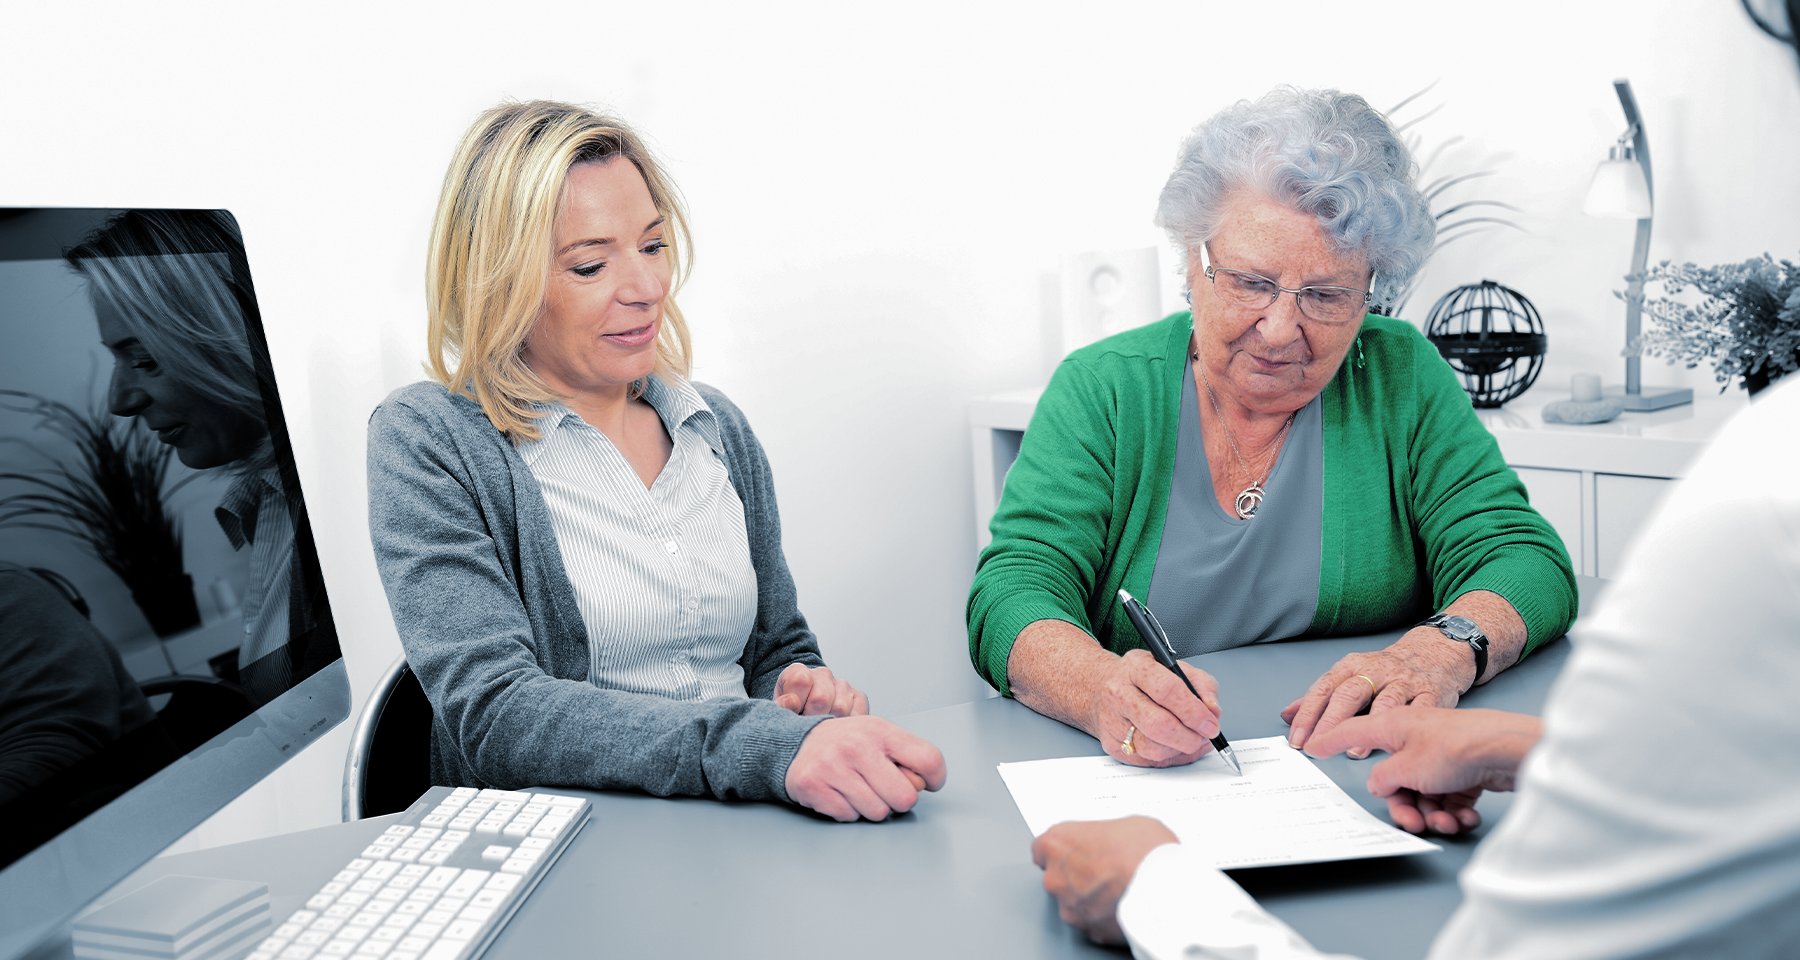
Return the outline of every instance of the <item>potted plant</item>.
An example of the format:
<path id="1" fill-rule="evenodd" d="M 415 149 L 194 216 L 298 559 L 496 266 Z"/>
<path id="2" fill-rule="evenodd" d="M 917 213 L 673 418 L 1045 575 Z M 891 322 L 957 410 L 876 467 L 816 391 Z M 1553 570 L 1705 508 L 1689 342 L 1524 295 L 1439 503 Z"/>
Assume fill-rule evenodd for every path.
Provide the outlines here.
<path id="1" fill-rule="evenodd" d="M 1709 267 L 1665 261 L 1647 270 L 1643 278 L 1646 285 L 1660 284 L 1664 296 L 1645 298 L 1643 308 L 1650 321 L 1637 346 L 1645 354 L 1679 362 L 1691 370 L 1704 361 L 1712 363 L 1722 393 L 1734 378 L 1739 378 L 1752 396 L 1775 380 L 1800 368 L 1800 267 L 1790 260 L 1777 260 L 1766 254 L 1740 262 Z"/>
<path id="2" fill-rule="evenodd" d="M 6 438 L 32 451 L 46 464 L 37 470 L 0 472 L 0 479 L 22 485 L 24 490 L 0 498 L 0 530 L 10 527 L 55 531 L 78 539 L 125 583 L 156 635 L 163 638 L 197 625 L 200 619 L 190 576 L 184 572 L 179 518 L 165 509 L 168 500 L 190 477 L 169 485 L 167 478 L 172 452 L 136 419 L 112 417 L 98 402 L 86 412 L 27 392 L 0 388 L 0 408 L 36 418 L 36 428 L 59 431 L 76 449 L 75 462 L 67 462 L 20 438 Z"/>

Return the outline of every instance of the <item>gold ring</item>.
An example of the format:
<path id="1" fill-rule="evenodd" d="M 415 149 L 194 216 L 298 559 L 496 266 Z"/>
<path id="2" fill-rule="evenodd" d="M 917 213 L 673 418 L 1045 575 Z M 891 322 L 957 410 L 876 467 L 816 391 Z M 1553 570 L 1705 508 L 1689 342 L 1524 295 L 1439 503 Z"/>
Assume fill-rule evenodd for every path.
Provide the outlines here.
<path id="1" fill-rule="evenodd" d="M 1372 696 L 1378 693 L 1379 689 L 1374 680 L 1366 675 L 1358 674 L 1357 677 L 1366 681 L 1371 687 L 1371 694 Z"/>
<path id="2" fill-rule="evenodd" d="M 1134 724 L 1128 726 L 1128 731 L 1120 745 L 1121 752 L 1128 756 L 1135 754 L 1135 749 L 1133 744 L 1133 740 L 1135 736 L 1136 728 Z"/>

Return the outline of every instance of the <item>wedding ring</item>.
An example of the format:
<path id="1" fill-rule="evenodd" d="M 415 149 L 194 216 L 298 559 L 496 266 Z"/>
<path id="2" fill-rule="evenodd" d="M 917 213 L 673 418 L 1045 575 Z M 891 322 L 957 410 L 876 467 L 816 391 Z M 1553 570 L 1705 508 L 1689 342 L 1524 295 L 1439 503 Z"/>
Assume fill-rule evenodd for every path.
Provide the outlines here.
<path id="1" fill-rule="evenodd" d="M 1378 687 L 1373 679 L 1366 675 L 1358 674 L 1357 677 L 1368 682 L 1371 688 L 1371 695 L 1378 693 Z"/>
<path id="2" fill-rule="evenodd" d="M 1136 731 L 1135 724 L 1128 726 L 1128 731 L 1120 745 L 1121 752 L 1128 756 L 1135 754 L 1135 749 L 1133 743 Z"/>

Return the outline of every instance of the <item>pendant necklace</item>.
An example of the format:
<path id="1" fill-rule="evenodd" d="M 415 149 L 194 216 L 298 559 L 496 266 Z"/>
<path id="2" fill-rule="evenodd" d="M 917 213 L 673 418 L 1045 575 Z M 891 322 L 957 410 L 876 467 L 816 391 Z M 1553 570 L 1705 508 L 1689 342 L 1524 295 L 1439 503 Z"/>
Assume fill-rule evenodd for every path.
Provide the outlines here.
<path id="1" fill-rule="evenodd" d="M 1253 519 L 1266 493 L 1264 486 L 1271 472 L 1282 441 L 1294 421 L 1297 411 L 1289 415 L 1277 436 L 1267 449 L 1277 451 L 1276 457 L 1270 457 L 1269 467 L 1262 472 L 1262 478 L 1254 481 L 1236 495 L 1234 506 L 1237 518 L 1245 520 Z M 1255 476 L 1255 472 L 1251 470 L 1229 429 L 1215 394 L 1195 351 L 1191 356 L 1219 422 L 1221 430 L 1244 475 Z"/>

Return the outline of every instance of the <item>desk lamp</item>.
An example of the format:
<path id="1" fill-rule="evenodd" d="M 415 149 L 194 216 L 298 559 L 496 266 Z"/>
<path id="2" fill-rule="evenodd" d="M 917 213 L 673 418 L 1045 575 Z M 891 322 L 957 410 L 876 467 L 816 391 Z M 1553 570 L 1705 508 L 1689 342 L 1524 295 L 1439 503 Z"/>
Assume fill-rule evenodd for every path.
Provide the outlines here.
<path id="1" fill-rule="evenodd" d="M 1628 124 L 1594 174 L 1583 210 L 1590 216 L 1635 219 L 1637 226 L 1631 269 L 1624 298 L 1626 306 L 1626 367 L 1624 388 L 1610 387 L 1604 392 L 1622 399 L 1625 411 L 1651 411 L 1692 402 L 1692 390 L 1685 388 L 1659 387 L 1644 389 L 1640 381 L 1640 359 L 1637 346 L 1641 326 L 1644 281 L 1653 216 L 1652 174 L 1647 140 L 1629 80 L 1619 79 L 1613 82 Z"/>

